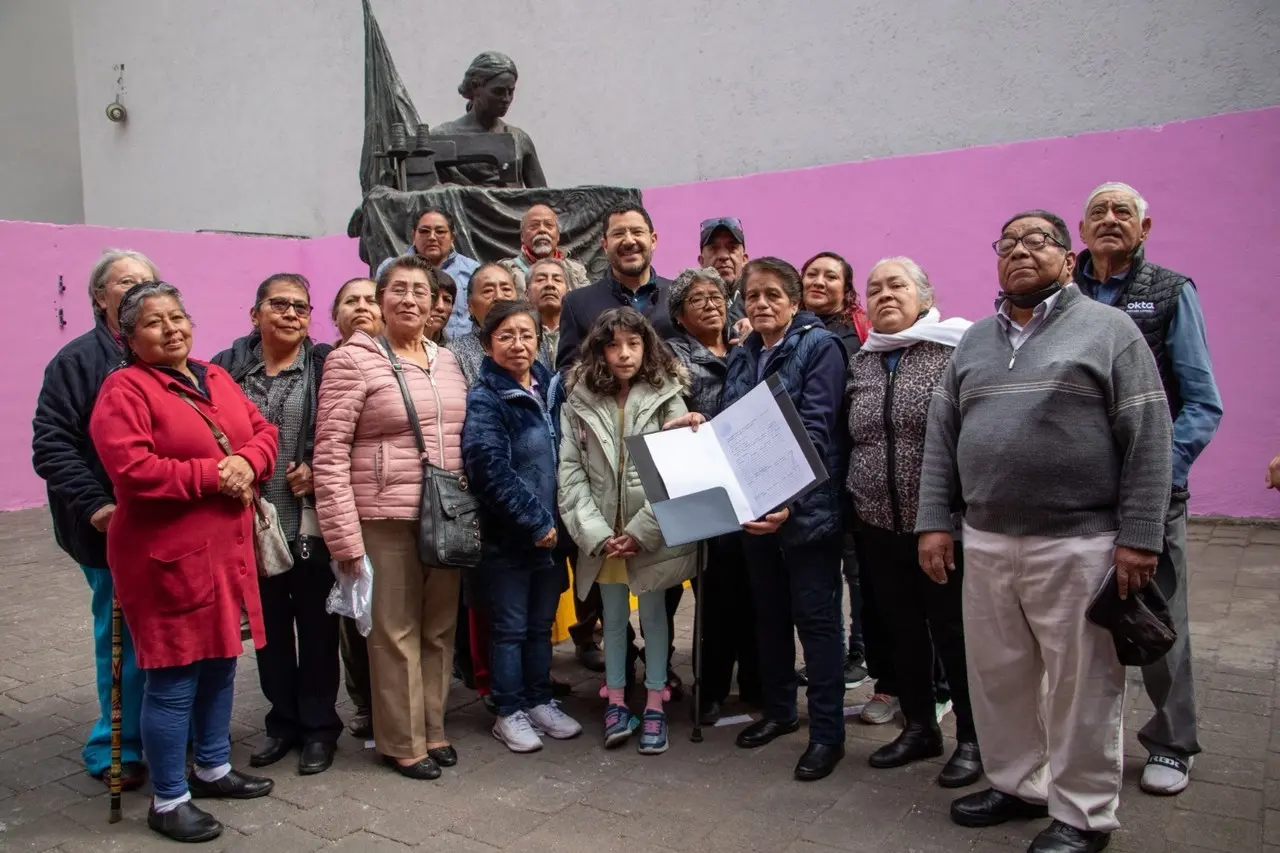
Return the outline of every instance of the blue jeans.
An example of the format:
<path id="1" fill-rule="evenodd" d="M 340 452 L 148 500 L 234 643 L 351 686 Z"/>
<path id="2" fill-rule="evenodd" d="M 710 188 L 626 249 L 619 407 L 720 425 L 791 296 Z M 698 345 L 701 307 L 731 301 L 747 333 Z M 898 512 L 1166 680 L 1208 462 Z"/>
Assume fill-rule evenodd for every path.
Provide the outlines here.
<path id="1" fill-rule="evenodd" d="M 112 680 L 111 665 L 113 584 L 109 569 L 80 566 L 92 592 L 91 607 L 94 625 L 94 644 L 99 716 L 82 751 L 82 756 L 87 770 L 91 775 L 99 776 L 109 769 L 111 745 L 111 694 Z M 139 727 L 139 716 L 143 693 L 144 676 L 137 667 L 132 638 L 127 626 L 122 623 L 121 734 L 121 763 L 136 763 L 142 760 L 143 747 Z"/>
<path id="2" fill-rule="evenodd" d="M 630 591 L 625 583 L 603 583 L 599 585 L 602 603 L 602 628 L 606 666 L 606 686 L 611 689 L 621 689 L 626 687 L 628 640 L 628 629 L 630 625 Z M 662 690 L 667 683 L 670 637 L 667 618 L 666 601 L 667 590 L 655 590 L 637 595 L 641 629 L 645 639 L 645 686 L 647 690 Z"/>
<path id="3" fill-rule="evenodd" d="M 212 768 L 228 763 L 230 754 L 230 725 L 237 658 L 205 659 L 190 665 L 146 670 L 146 681 L 141 713 L 142 740 L 149 763 L 154 794 L 161 799 L 175 799 L 187 793 L 186 756 L 189 737 L 193 746 L 196 766 Z"/>
<path id="4" fill-rule="evenodd" d="M 842 616 L 838 603 L 840 594 L 842 541 L 837 537 L 783 549 L 775 534 L 760 536 L 745 534 L 746 563 L 754 600 L 765 718 L 780 722 L 797 720 L 795 653 L 795 634 L 799 634 L 809 685 L 806 692 L 811 743 L 829 745 L 843 744 L 845 739 L 843 712 L 844 685 L 843 666 L 847 649 L 842 640 Z"/>
<path id="5" fill-rule="evenodd" d="M 490 612 L 491 658 L 491 693 L 499 715 L 506 716 L 547 703 L 552 699 L 550 669 L 552 654 L 550 634 L 565 581 L 565 566 L 559 563 L 555 568 L 531 570 L 501 567 L 492 569 L 482 566 Z"/>

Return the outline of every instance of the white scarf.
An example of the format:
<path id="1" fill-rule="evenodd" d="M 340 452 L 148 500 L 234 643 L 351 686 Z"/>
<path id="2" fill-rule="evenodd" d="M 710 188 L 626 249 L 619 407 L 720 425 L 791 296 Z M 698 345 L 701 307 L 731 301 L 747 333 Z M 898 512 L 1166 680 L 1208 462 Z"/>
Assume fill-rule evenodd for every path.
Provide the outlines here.
<path id="1" fill-rule="evenodd" d="M 914 325 L 900 332 L 892 334 L 881 333 L 871 330 L 860 349 L 872 352 L 886 352 L 912 346 L 923 341 L 931 341 L 954 349 L 965 332 L 973 323 L 958 316 L 942 321 L 937 308 L 930 308 L 928 312 L 919 318 Z"/>

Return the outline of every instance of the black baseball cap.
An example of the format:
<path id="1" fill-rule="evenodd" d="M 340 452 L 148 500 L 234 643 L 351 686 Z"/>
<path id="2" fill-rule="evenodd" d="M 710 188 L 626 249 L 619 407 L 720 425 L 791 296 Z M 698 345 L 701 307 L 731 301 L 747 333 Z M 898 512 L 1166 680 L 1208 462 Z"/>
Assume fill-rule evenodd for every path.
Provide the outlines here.
<path id="1" fill-rule="evenodd" d="M 718 217 L 705 220 L 700 224 L 700 248 L 706 246 L 711 240 L 716 230 L 723 228 L 729 231 L 738 243 L 745 245 L 745 239 L 741 220 L 736 217 Z"/>

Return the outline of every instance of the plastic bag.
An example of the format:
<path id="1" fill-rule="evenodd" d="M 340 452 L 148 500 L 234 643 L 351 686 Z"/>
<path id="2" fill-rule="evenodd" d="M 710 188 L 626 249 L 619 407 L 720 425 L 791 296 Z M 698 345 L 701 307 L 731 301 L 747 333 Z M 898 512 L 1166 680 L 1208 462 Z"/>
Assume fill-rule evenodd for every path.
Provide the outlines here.
<path id="1" fill-rule="evenodd" d="M 331 563 L 331 568 L 337 580 L 329 595 L 326 604 L 326 609 L 329 613 L 353 619 L 361 636 L 368 637 L 372 626 L 371 605 L 373 578 L 373 568 L 369 559 L 366 555 L 362 560 L 360 573 L 354 576 L 340 572 L 336 563 Z"/>

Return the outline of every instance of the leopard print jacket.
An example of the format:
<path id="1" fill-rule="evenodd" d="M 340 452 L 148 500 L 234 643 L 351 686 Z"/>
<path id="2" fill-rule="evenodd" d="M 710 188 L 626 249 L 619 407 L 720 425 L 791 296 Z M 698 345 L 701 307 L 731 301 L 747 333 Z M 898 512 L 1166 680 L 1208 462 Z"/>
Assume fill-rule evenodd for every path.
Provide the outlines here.
<path id="1" fill-rule="evenodd" d="M 914 532 L 928 412 L 932 393 L 953 354 L 953 348 L 931 342 L 922 342 L 905 350 L 898 361 L 893 382 L 892 408 L 886 417 L 886 397 L 890 383 L 885 354 L 861 350 L 850 359 L 846 396 L 852 450 L 846 483 L 858 518 L 865 524 L 896 533 Z M 890 472 L 890 436 L 893 450 L 893 468 Z"/>

